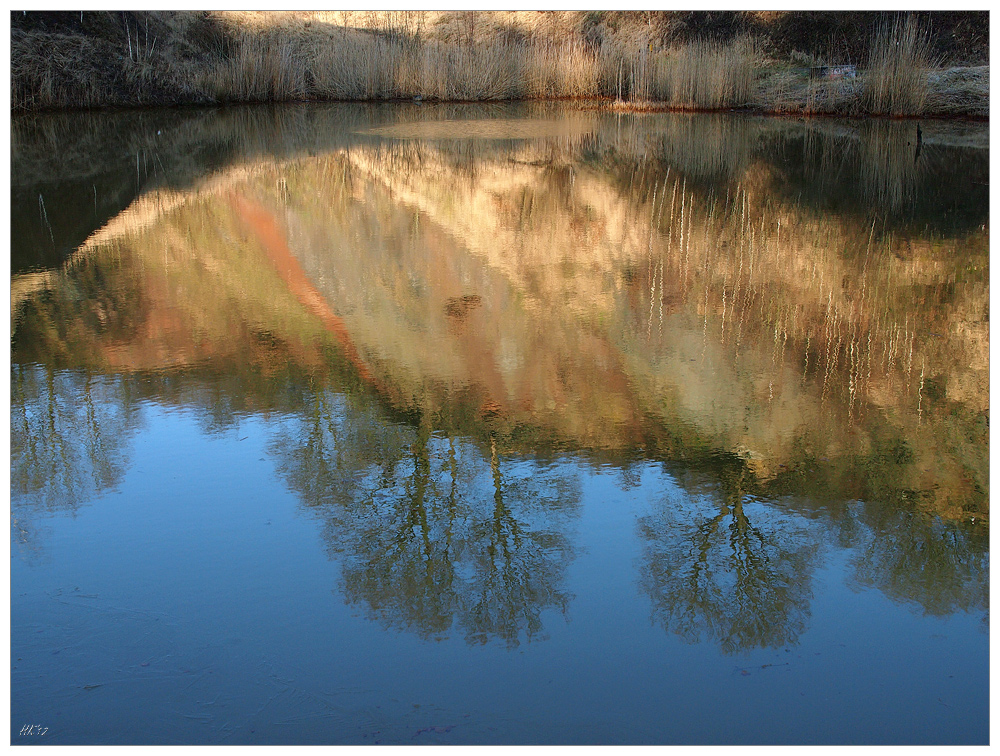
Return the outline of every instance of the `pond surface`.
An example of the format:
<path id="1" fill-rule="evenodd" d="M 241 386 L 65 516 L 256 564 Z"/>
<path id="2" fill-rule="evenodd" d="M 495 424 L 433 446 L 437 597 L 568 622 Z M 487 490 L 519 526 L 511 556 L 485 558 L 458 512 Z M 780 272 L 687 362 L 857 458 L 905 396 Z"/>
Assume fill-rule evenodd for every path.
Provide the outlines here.
<path id="1" fill-rule="evenodd" d="M 989 661 L 989 314 L 988 125 L 914 122 L 771 119 L 738 115 L 616 115 L 568 107 L 408 105 L 297 106 L 32 117 L 12 122 L 11 525 L 11 742 L 79 744 L 987 743 Z"/>

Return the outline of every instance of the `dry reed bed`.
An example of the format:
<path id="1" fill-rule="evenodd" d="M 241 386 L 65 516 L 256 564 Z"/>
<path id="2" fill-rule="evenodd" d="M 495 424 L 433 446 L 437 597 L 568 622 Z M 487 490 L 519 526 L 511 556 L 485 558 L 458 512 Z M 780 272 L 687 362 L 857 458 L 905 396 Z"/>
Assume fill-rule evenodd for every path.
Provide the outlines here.
<path id="1" fill-rule="evenodd" d="M 988 115 L 988 69 L 943 70 L 930 53 L 929 38 L 910 17 L 879 29 L 868 58 L 857 78 L 839 80 L 811 79 L 804 71 L 767 60 L 762 41 L 747 36 L 724 42 L 703 40 L 663 49 L 645 32 L 608 36 L 598 41 L 552 30 L 512 29 L 477 32 L 473 15 L 451 33 L 431 35 L 405 14 L 370 16 L 367 30 L 329 23 L 336 17 L 344 24 L 352 19 L 328 14 L 320 24 L 291 15 L 229 14 L 210 35 L 177 23 L 159 37 L 130 32 L 115 44 L 105 38 L 12 32 L 12 106 L 13 110 L 200 102 L 422 99 L 452 101 L 478 101 L 562 98 L 609 98 L 620 106 L 707 110 L 748 108 L 771 112 L 910 115 Z"/>
<path id="2" fill-rule="evenodd" d="M 988 68 L 942 70 L 929 58 L 925 40 L 911 23 L 885 29 L 867 67 L 855 79 L 812 79 L 802 70 L 769 66 L 759 41 L 747 37 L 727 43 L 700 41 L 676 49 L 652 51 L 647 46 L 610 43 L 597 48 L 576 40 L 535 42 L 495 40 L 466 45 L 436 41 L 424 42 L 372 35 L 346 36 L 336 45 L 297 44 L 279 35 L 245 34 L 222 65 L 203 74 L 196 87 L 218 101 L 423 99 L 449 101 L 474 101 L 567 98 L 611 98 L 618 107 L 661 107 L 693 110 L 750 109 L 781 113 L 906 115 L 959 114 L 988 116 Z"/>

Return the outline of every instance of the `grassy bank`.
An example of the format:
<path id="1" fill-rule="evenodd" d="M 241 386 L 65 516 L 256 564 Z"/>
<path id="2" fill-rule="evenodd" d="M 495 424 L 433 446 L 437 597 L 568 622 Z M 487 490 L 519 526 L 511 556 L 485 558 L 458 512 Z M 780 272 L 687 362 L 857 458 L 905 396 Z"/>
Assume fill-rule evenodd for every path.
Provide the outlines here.
<path id="1" fill-rule="evenodd" d="M 914 14 L 770 12 L 683 13 L 679 12 L 210 12 L 174 11 L 166 12 L 12 12 L 11 97 L 14 111 L 77 108 L 234 102 L 413 99 L 471 101 L 594 97 L 632 108 L 718 109 L 741 108 L 783 113 L 988 116 L 988 14 L 967 12 Z M 853 65 L 851 77 L 830 78 L 820 66 Z"/>

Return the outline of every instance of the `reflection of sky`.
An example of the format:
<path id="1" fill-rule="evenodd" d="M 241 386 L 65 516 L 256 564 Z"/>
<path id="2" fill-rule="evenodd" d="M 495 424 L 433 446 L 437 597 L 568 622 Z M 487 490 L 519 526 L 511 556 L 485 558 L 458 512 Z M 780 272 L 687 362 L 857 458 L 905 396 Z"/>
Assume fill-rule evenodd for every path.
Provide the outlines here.
<path id="1" fill-rule="evenodd" d="M 131 463 L 119 486 L 75 513 L 46 515 L 42 560 L 12 560 L 13 719 L 49 723 L 54 742 L 95 739 L 206 742 L 369 742 L 411 742 L 422 727 L 455 727 L 421 734 L 447 742 L 746 742 L 983 740 L 986 736 L 987 637 L 975 613 L 935 618 L 851 582 L 853 551 L 829 541 L 821 520 L 805 526 L 824 545 L 815 569 L 808 625 L 793 646 L 745 649 L 725 656 L 713 642 L 687 643 L 652 621 L 649 598 L 638 588 L 636 569 L 646 557 L 636 522 L 664 506 L 683 506 L 692 496 L 656 464 L 641 465 L 625 487 L 619 473 L 566 460 L 557 466 L 580 478 L 582 498 L 573 520 L 562 524 L 575 550 L 561 587 L 572 596 L 567 613 L 543 612 L 547 639 L 510 648 L 502 642 L 468 646 L 460 631 L 437 643 L 373 623 L 338 594 L 340 562 L 330 557 L 314 520 L 281 481 L 269 450 L 276 424 L 248 415 L 227 429 L 206 433 L 196 413 L 146 405 L 147 430 L 129 443 Z M 776 516 L 757 506 L 758 527 L 773 525 Z M 740 701 L 719 718 L 719 701 Z"/>

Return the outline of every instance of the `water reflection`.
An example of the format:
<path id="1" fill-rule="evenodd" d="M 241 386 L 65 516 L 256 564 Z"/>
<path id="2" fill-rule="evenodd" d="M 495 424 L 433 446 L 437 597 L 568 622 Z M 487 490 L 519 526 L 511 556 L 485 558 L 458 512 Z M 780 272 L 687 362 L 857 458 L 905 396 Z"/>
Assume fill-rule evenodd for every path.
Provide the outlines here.
<path id="1" fill-rule="evenodd" d="M 344 598 L 387 626 L 403 628 L 424 637 L 444 637 L 455 628 L 472 644 L 498 639 L 509 646 L 544 635 L 541 614 L 549 608 L 565 612 L 570 597 L 560 583 L 573 549 L 564 530 L 581 495 L 573 472 L 500 455 L 492 438 L 486 451 L 464 440 L 433 433 L 430 418 L 422 418 L 414 425 L 390 423 L 372 408 L 361 409 L 350 397 L 316 393 L 309 408 L 294 425 L 277 436 L 271 446 L 285 478 L 322 523 L 324 538 L 342 566 Z"/>
<path id="2" fill-rule="evenodd" d="M 856 549 L 852 560 L 857 586 L 877 588 L 895 600 L 920 606 L 928 615 L 943 616 L 956 612 L 982 612 L 984 628 L 989 622 L 989 562 L 987 534 L 980 530 L 961 527 L 938 518 L 927 518 L 912 510 L 889 507 L 864 507 L 856 504 L 847 508 L 836 524 L 837 534 Z"/>
<path id="3" fill-rule="evenodd" d="M 706 640 L 716 641 L 725 653 L 745 652 L 759 647 L 779 647 L 794 643 L 806 628 L 810 614 L 811 576 L 819 549 L 818 536 L 801 520 L 761 503 L 743 489 L 748 471 L 734 464 L 724 471 L 720 482 L 697 483 L 681 497 L 672 497 L 639 522 L 644 554 L 640 570 L 640 585 L 652 602 L 653 616 L 668 630 L 692 642 Z"/>
<path id="4" fill-rule="evenodd" d="M 74 509 L 81 503 L 113 487 L 121 480 L 127 465 L 126 451 L 130 436 L 136 431 L 139 419 L 136 398 L 127 383 L 114 378 L 77 372 L 57 371 L 48 366 L 14 365 L 11 372 L 11 492 L 13 501 L 27 509 L 47 510 Z"/>
<path id="5" fill-rule="evenodd" d="M 88 372 L 55 370 L 51 365 L 14 364 L 11 368 L 11 427 L 10 440 L 11 462 L 11 536 L 15 550 L 24 555 L 41 552 L 40 523 L 46 513 L 74 511 L 84 503 L 112 489 L 120 483 L 128 466 L 128 446 L 131 438 L 141 425 L 137 396 L 128 383 L 115 376 L 94 375 Z"/>
<path id="6" fill-rule="evenodd" d="M 739 117 L 566 115 L 547 109 L 344 107 L 225 110 L 133 126 L 111 119 L 159 169 L 136 177 L 75 154 L 62 214 L 50 202 L 36 223 L 38 188 L 57 179 L 44 148 L 69 128 L 61 121 L 19 121 L 15 126 L 13 211 L 27 225 L 15 228 L 12 299 L 12 491 L 17 507 L 75 506 L 114 485 L 126 469 L 136 395 L 198 409 L 208 430 L 229 428 L 244 412 L 275 419 L 271 452 L 285 481 L 317 519 L 342 572 L 342 595 L 376 621 L 430 638 L 460 631 L 469 642 L 516 643 L 544 635 L 543 615 L 567 610 L 566 570 L 575 553 L 571 531 L 582 494 L 574 460 L 597 461 L 626 471 L 635 459 L 664 463 L 687 487 L 639 522 L 643 553 L 639 581 L 663 627 L 688 639 L 710 638 L 728 652 L 793 643 L 809 624 L 812 574 L 826 534 L 806 523 L 820 517 L 857 553 L 857 580 L 937 613 L 985 607 L 988 505 L 988 237 L 985 193 L 966 181 L 986 170 L 977 135 L 926 123 L 918 156 L 907 124 L 818 124 Z M 128 208 L 83 213 L 98 172 Z M 788 501 L 808 502 L 809 515 L 795 514 Z"/>

